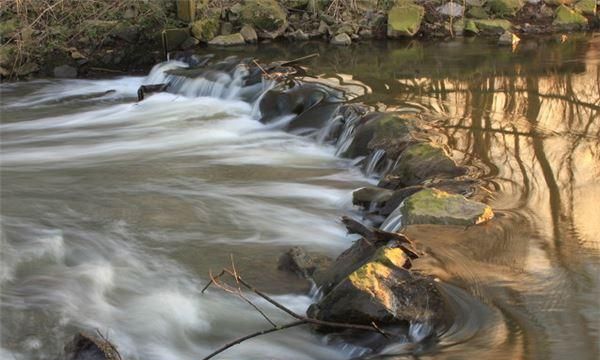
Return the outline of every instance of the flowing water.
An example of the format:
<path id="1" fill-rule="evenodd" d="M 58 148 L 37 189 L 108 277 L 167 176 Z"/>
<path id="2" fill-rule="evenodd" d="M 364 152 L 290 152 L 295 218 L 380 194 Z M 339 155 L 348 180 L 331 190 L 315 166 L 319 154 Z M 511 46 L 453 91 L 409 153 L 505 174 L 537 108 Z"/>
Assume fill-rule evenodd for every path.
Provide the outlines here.
<path id="1" fill-rule="evenodd" d="M 372 177 L 386 169 L 381 152 L 364 161 L 365 176 L 355 162 L 336 157 L 336 147 L 313 138 L 291 134 L 259 123 L 256 101 L 269 83 L 241 90 L 238 75 L 178 83 L 175 94 L 156 94 L 137 104 L 136 92 L 139 85 L 164 80 L 161 70 L 177 64 L 172 62 L 146 76 L 91 80 L 42 80 L 2 85 L 1 168 L 0 359 L 56 359 L 67 339 L 80 329 L 105 333 L 128 359 L 199 359 L 228 340 L 269 326 L 259 314 L 235 297 L 217 290 L 200 293 L 210 274 L 230 264 L 231 256 L 246 279 L 300 313 L 312 302 L 302 282 L 276 270 L 278 254 L 295 244 L 334 257 L 352 243 L 337 218 L 356 211 L 351 204 L 351 190 L 374 181 Z M 383 110 L 419 112 L 444 134 L 457 159 L 481 169 L 481 176 L 495 189 L 492 204 L 498 215 L 491 223 L 466 229 L 417 226 L 408 231 L 430 253 L 419 267 L 442 279 L 459 312 L 454 324 L 435 345 L 418 343 L 428 329 L 414 325 L 410 341 L 383 350 L 393 358 L 596 359 L 600 354 L 600 210 L 600 37 L 584 36 L 561 40 L 525 41 L 515 51 L 479 41 L 462 40 L 445 43 L 374 42 L 354 48 L 333 48 L 311 42 L 300 46 L 270 45 L 222 52 L 216 56 L 255 55 L 264 60 L 296 58 L 319 50 L 322 55 L 305 65 L 324 81 L 343 86 L 360 100 Z M 255 339 L 228 350 L 223 359 L 350 359 L 361 350 L 323 338 L 299 327 Z M 287 322 L 286 314 L 267 310 L 277 323 Z"/>

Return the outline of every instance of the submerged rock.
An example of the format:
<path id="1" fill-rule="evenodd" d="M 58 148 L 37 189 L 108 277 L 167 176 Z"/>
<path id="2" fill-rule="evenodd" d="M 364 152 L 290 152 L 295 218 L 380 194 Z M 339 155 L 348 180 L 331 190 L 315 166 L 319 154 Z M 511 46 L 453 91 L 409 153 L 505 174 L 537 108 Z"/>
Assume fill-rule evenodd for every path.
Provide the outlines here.
<path id="1" fill-rule="evenodd" d="M 388 17 L 387 36 L 391 38 L 408 37 L 412 37 L 419 31 L 425 12 L 424 7 L 411 3 L 408 2 L 396 5 L 389 10 Z"/>
<path id="2" fill-rule="evenodd" d="M 459 225 L 464 226 L 480 224 L 493 218 L 494 214 L 490 206 L 482 203 L 470 200 L 461 195 L 448 193 L 434 188 L 426 188 L 406 198 L 398 208 L 391 213 L 382 226 L 382 229 L 389 231 L 396 231 L 403 226 L 417 224 L 430 224 Z"/>
<path id="3" fill-rule="evenodd" d="M 320 320 L 369 325 L 374 322 L 378 325 L 407 324 L 413 322 L 428 323 L 436 326 L 445 325 L 450 314 L 446 301 L 444 297 L 434 281 L 430 278 L 417 275 L 405 269 L 405 264 L 408 260 L 406 254 L 399 248 L 386 246 L 378 249 L 365 261 L 361 263 L 354 263 L 355 267 L 345 276 L 317 303 L 310 306 L 307 315 Z"/>
<path id="4" fill-rule="evenodd" d="M 75 335 L 72 341 L 65 346 L 65 360 L 119 360 L 122 359 L 114 345 L 103 339 L 96 338 L 84 333 L 80 333 Z"/>
<path id="5" fill-rule="evenodd" d="M 309 254 L 303 249 L 299 247 L 294 247 L 289 250 L 280 256 L 278 263 L 278 269 L 284 271 L 290 272 L 295 274 L 302 278 L 311 279 L 317 269 L 322 269 L 330 265 L 332 261 L 329 257 L 322 255 L 313 255 Z"/>
<path id="6" fill-rule="evenodd" d="M 556 10 L 556 16 L 553 25 L 558 28 L 571 31 L 585 28 L 587 26 L 588 22 L 587 18 L 573 10 L 561 4 Z"/>
<path id="7" fill-rule="evenodd" d="M 420 184 L 425 180 L 436 177 L 449 178 L 466 174 L 466 169 L 457 165 L 444 149 L 430 143 L 420 142 L 409 146 L 400 156 L 396 165 L 388 175 L 388 179 L 392 179 L 391 183 L 395 183 L 399 186 L 407 186 Z"/>
<path id="8" fill-rule="evenodd" d="M 272 39 L 282 35 L 287 27 L 287 17 L 285 11 L 277 1 L 273 0 L 245 0 L 242 4 L 239 13 L 241 23 L 253 26 L 257 31 L 260 38 Z"/>

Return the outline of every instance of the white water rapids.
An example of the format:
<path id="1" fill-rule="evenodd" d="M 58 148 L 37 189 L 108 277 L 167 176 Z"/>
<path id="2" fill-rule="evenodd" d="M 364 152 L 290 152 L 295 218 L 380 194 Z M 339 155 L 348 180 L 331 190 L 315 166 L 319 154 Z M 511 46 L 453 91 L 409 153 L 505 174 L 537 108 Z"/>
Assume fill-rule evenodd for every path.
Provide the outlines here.
<path id="1" fill-rule="evenodd" d="M 198 81 L 185 84 L 177 94 L 164 93 L 152 95 L 140 103 L 134 100 L 140 84 L 156 83 L 165 78 L 157 69 L 146 78 L 130 77 L 107 80 L 56 80 L 2 85 L 1 163 L 2 181 L 0 292 L 1 296 L 1 359 L 55 359 L 70 336 L 79 330 L 100 331 L 111 339 L 126 359 L 198 359 L 233 338 L 269 326 L 253 309 L 231 295 L 215 290 L 199 294 L 208 279 L 209 268 L 216 272 L 229 263 L 231 253 L 246 276 L 295 311 L 304 312 L 312 299 L 301 295 L 275 271 L 277 256 L 288 247 L 297 245 L 334 256 L 352 242 L 336 219 L 351 208 L 351 191 L 368 182 L 350 163 L 335 156 L 335 149 L 258 123 L 254 104 L 239 100 L 240 90 L 235 78 L 219 78 L 217 84 Z M 223 358 L 240 359 L 343 359 L 352 356 L 351 351 L 327 344 L 318 336 L 301 327 L 255 339 L 230 349 Z M 290 320 L 284 313 L 267 310 L 280 325 Z"/>

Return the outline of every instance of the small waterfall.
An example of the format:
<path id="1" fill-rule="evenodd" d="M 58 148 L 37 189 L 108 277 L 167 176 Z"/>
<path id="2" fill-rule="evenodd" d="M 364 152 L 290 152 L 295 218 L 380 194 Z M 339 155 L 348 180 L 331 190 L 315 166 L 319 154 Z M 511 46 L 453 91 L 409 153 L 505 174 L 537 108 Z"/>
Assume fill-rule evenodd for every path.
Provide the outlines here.
<path id="1" fill-rule="evenodd" d="M 323 144 L 328 140 L 329 140 L 333 132 L 336 127 L 337 126 L 343 123 L 343 116 L 338 114 L 331 119 L 329 121 L 324 128 L 319 131 L 317 135 L 317 141 L 319 144 Z"/>
<path id="2" fill-rule="evenodd" d="M 367 161 L 365 169 L 365 174 L 369 177 L 373 177 L 377 175 L 376 170 L 377 167 L 381 160 L 384 158 L 385 154 L 385 150 L 381 149 L 378 149 L 371 153 L 367 159 Z"/>
<path id="3" fill-rule="evenodd" d="M 402 217 L 402 209 L 404 205 L 404 201 L 391 213 L 388 216 L 381 226 L 381 230 L 389 232 L 397 232 L 403 228 Z"/>

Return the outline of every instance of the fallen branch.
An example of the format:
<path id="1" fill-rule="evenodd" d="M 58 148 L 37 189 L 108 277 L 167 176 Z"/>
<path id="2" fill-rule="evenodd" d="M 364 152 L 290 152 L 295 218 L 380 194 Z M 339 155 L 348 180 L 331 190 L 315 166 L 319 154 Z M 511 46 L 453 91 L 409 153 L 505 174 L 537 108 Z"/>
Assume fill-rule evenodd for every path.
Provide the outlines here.
<path id="1" fill-rule="evenodd" d="M 387 338 L 391 337 L 373 322 L 369 325 L 365 325 L 324 321 L 301 315 L 291 310 L 259 290 L 247 282 L 238 274 L 232 256 L 232 269 L 224 268 L 218 275 L 214 276 L 209 272 L 210 280 L 208 283 L 201 291 L 203 294 L 212 284 L 227 292 L 239 296 L 246 302 L 253 306 L 272 326 L 272 328 L 261 330 L 236 339 L 224 345 L 201 360 L 207 360 L 212 358 L 218 354 L 244 341 L 255 337 L 282 330 L 306 324 L 335 328 L 376 332 Z M 283 325 L 277 325 L 273 322 L 251 301 L 243 295 L 242 286 L 265 300 L 272 305 L 296 319 L 297 320 Z M 228 275 L 236 281 L 237 288 L 222 282 L 220 280 L 224 275 Z"/>

